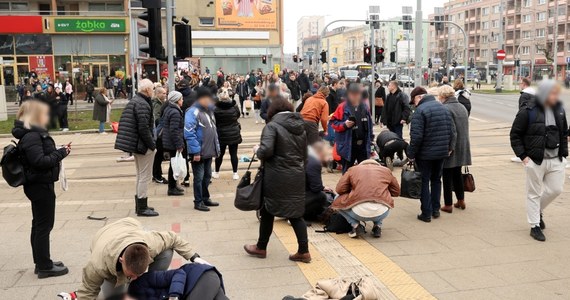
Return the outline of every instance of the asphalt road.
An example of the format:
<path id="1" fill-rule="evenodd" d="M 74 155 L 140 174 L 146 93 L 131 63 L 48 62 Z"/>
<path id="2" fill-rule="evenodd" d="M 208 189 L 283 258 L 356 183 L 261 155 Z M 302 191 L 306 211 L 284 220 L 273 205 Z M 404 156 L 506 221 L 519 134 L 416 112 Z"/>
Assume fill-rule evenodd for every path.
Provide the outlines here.
<path id="1" fill-rule="evenodd" d="M 518 100 L 519 96 L 515 94 L 508 94 L 504 95 L 496 94 L 478 94 L 474 93 L 471 97 L 472 106 L 471 117 L 474 118 L 489 122 L 502 122 L 511 123 L 514 119 L 515 116 L 518 111 Z"/>
<path id="2" fill-rule="evenodd" d="M 69 113 L 75 111 L 75 103 L 77 102 L 77 110 L 80 111 L 91 111 L 93 108 L 93 103 L 88 103 L 82 99 L 78 101 L 75 101 L 74 100 L 74 105 L 70 105 L 68 109 Z M 18 104 L 14 102 L 8 102 L 7 105 L 7 109 L 8 115 L 16 115 L 17 112 L 19 108 Z M 125 99 L 116 99 L 113 104 L 113 108 L 124 108 L 126 104 L 128 101 Z"/>

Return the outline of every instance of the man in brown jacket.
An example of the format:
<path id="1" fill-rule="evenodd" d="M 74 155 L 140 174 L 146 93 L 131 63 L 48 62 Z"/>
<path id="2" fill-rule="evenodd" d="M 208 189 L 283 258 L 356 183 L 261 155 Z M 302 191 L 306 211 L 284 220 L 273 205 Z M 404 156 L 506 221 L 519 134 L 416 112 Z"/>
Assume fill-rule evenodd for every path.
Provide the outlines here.
<path id="1" fill-rule="evenodd" d="M 95 300 L 101 291 L 105 300 L 124 292 L 127 284 L 147 271 L 167 270 L 171 262 L 174 250 L 185 259 L 198 263 L 206 263 L 195 254 L 189 244 L 172 231 L 146 231 L 138 220 L 131 218 L 124 218 L 101 228 L 96 234 L 91 245 L 91 257 L 88 263 L 83 269 L 82 284 L 76 293 L 60 295 L 63 299 Z"/>
<path id="2" fill-rule="evenodd" d="M 378 239 L 381 235 L 381 228 L 382 222 L 388 215 L 390 211 L 394 206 L 394 201 L 392 197 L 397 197 L 400 193 L 400 187 L 398 182 L 389 169 L 382 166 L 376 161 L 370 159 L 364 161 L 358 165 L 351 168 L 342 176 L 337 185 L 336 191 L 340 196 L 332 203 L 331 207 L 336 210 L 354 227 L 348 236 L 355 238 L 364 233 L 364 226 L 360 222 L 372 221 L 374 224 L 372 231 L 372 235 Z"/>
<path id="3" fill-rule="evenodd" d="M 328 87 L 323 85 L 319 89 L 316 94 L 305 101 L 303 108 L 300 112 L 305 122 L 305 132 L 306 130 L 308 144 L 311 145 L 319 140 L 319 121 L 326 136 L 327 132 L 329 115 L 329 106 L 326 100 L 330 92 Z"/>

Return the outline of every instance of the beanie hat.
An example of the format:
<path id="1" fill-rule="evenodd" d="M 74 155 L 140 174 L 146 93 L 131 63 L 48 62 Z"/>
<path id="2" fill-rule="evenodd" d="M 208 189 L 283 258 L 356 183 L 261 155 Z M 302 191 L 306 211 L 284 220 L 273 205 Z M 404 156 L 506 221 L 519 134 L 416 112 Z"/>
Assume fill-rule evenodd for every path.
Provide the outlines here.
<path id="1" fill-rule="evenodd" d="M 173 103 L 175 103 L 179 101 L 183 96 L 180 92 L 176 91 L 171 91 L 168 95 L 167 100 L 168 98 L 168 102 Z"/>
<path id="2" fill-rule="evenodd" d="M 423 95 L 427 94 L 427 92 L 425 88 L 421 87 L 417 87 L 413 89 L 410 95 L 411 100 L 413 101 L 414 98 L 419 95 Z"/>

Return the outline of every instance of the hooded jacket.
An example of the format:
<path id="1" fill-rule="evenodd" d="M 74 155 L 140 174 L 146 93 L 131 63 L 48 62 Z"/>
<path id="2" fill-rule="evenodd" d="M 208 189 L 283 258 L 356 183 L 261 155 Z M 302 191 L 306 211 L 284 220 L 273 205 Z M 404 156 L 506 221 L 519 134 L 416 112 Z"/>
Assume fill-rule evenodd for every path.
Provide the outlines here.
<path id="1" fill-rule="evenodd" d="M 82 283 L 77 292 L 78 299 L 85 300 L 93 300 L 97 299 L 101 286 L 105 280 L 109 281 L 118 285 L 126 284 L 129 280 L 123 273 L 117 270 L 117 263 L 122 252 L 127 246 L 138 243 L 148 246 L 149 252 L 152 260 L 162 252 L 166 250 L 173 250 L 186 259 L 189 260 L 193 255 L 192 249 L 188 242 L 182 239 L 175 232 L 169 231 L 165 231 L 161 232 L 144 230 L 142 225 L 138 220 L 131 218 L 124 218 L 103 227 L 95 235 L 91 244 L 91 256 L 88 263 L 83 269 Z"/>
<path id="2" fill-rule="evenodd" d="M 218 156 L 220 151 L 216 126 L 213 111 L 209 108 L 204 108 L 199 105 L 199 103 L 196 103 L 186 111 L 184 121 L 184 137 L 187 143 L 188 154 L 201 156 L 205 159 L 214 158 Z"/>
<path id="3" fill-rule="evenodd" d="M 60 169 L 60 163 L 68 154 L 64 148 L 57 149 L 54 141 L 49 134 L 47 130 L 36 127 L 29 129 L 25 128 L 23 121 L 15 120 L 12 135 L 19 140 L 18 147 L 22 154 L 26 180 L 26 184 L 43 183 L 52 183 L 58 181 Z"/>
<path id="4" fill-rule="evenodd" d="M 323 129 L 326 133 L 328 127 L 329 111 L 329 106 L 323 93 L 318 92 L 313 96 L 304 101 L 303 108 L 301 111 L 302 118 L 306 121 L 317 123 L 320 121 Z"/>
<path id="5" fill-rule="evenodd" d="M 347 210 L 359 204 L 369 202 L 384 204 L 390 208 L 394 208 L 394 201 L 392 197 L 398 197 L 400 194 L 400 187 L 398 182 L 389 169 L 380 165 L 379 163 L 373 160 L 367 160 L 362 162 L 358 165 L 351 168 L 341 177 L 336 187 L 336 191 L 339 195 L 332 204 L 331 207 L 338 210 Z"/>
<path id="6" fill-rule="evenodd" d="M 241 126 L 238 121 L 241 114 L 235 100 L 229 101 L 221 101 L 217 102 L 214 110 L 214 114 L 216 121 L 216 127 L 218 134 L 218 139 L 220 144 L 227 145 L 234 145 L 241 144 L 242 140 L 241 133 Z"/>
<path id="7" fill-rule="evenodd" d="M 351 109 L 347 101 L 345 101 L 339 105 L 335 113 L 331 116 L 330 121 L 335 132 L 334 136 L 337 153 L 344 159 L 350 161 L 352 156 L 353 129 L 346 127 L 345 123 L 352 115 Z M 368 136 L 365 140 L 365 149 L 371 149 L 371 146 L 373 138 L 373 124 L 371 115 L 369 110 L 365 108 L 366 104 L 361 104 L 360 109 L 366 113 L 367 123 L 365 130 Z M 370 151 L 367 151 L 368 159 L 370 155 Z"/>
<path id="8" fill-rule="evenodd" d="M 527 87 L 521 91 L 519 99 L 519 109 L 532 103 L 534 100 L 536 92 L 533 88 L 529 87 Z"/>
<path id="9" fill-rule="evenodd" d="M 298 218 L 303 216 L 305 209 L 305 166 L 307 159 L 307 144 L 304 121 L 298 113 L 282 112 L 275 115 L 262 131 L 260 146 L 257 152 L 257 156 L 264 164 L 263 183 L 264 204 L 267 211 L 274 216 L 286 218 Z"/>

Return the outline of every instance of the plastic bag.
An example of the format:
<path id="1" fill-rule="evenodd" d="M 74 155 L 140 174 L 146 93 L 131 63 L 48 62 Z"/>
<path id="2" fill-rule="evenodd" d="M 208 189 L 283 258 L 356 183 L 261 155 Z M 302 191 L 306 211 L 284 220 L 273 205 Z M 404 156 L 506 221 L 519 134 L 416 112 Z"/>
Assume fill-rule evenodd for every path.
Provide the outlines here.
<path id="1" fill-rule="evenodd" d="M 181 152 L 177 152 L 175 157 L 172 157 L 170 162 L 172 167 L 173 172 L 173 176 L 175 180 L 186 177 L 188 171 L 186 167 L 186 161 L 183 156 Z"/>

